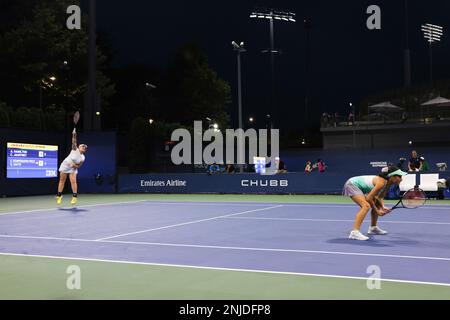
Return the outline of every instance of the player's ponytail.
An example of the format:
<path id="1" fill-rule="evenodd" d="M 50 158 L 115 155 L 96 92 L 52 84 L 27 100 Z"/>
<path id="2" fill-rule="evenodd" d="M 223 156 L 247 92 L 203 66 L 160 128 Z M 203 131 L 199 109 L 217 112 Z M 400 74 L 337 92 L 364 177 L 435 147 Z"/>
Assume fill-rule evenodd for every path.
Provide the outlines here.
<path id="1" fill-rule="evenodd" d="M 378 176 L 386 180 L 389 180 L 388 174 L 389 176 L 390 167 L 384 167 L 381 171 L 379 175 Z"/>

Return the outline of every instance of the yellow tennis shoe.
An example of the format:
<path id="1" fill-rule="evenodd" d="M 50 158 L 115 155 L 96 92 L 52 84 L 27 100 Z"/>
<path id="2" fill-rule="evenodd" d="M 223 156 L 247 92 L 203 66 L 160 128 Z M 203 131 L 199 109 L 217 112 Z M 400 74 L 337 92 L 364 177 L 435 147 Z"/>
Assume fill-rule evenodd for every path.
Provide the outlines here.
<path id="1" fill-rule="evenodd" d="M 77 203 L 77 198 L 76 197 L 72 197 L 71 203 L 72 205 L 76 205 Z"/>
<path id="2" fill-rule="evenodd" d="M 62 202 L 62 196 L 57 196 L 56 199 L 57 204 L 60 205 Z"/>

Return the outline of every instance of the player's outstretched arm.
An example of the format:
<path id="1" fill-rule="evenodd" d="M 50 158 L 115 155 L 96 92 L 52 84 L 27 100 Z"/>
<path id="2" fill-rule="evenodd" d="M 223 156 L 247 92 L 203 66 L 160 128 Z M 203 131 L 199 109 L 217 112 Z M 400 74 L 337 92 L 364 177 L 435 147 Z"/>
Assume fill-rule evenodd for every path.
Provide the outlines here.
<path id="1" fill-rule="evenodd" d="M 74 131 L 72 133 L 72 150 L 76 150 L 77 148 L 77 136 L 75 128 Z"/>

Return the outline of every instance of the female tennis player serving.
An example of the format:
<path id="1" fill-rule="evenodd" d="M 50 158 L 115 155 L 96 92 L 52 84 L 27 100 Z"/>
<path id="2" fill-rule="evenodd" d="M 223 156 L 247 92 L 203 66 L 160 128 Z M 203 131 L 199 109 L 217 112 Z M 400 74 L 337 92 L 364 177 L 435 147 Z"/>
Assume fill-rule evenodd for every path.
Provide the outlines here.
<path id="1" fill-rule="evenodd" d="M 385 215 L 390 212 L 390 209 L 384 207 L 384 198 L 391 187 L 391 186 L 400 184 L 403 176 L 408 174 L 395 167 L 389 167 L 383 169 L 379 176 L 365 176 L 353 177 L 346 182 L 343 193 L 347 196 L 350 196 L 353 201 L 360 206 L 360 208 L 355 221 L 353 230 L 350 234 L 349 239 L 365 241 L 369 239 L 360 232 L 361 225 L 370 209 L 372 209 L 371 215 L 372 219 L 368 234 L 383 235 L 388 233 L 377 226 L 378 218 Z"/>
<path id="2" fill-rule="evenodd" d="M 57 197 L 57 204 L 61 204 L 62 200 L 62 195 L 67 177 L 69 176 L 73 194 L 71 204 L 75 205 L 77 202 L 77 178 L 78 170 L 83 164 L 85 160 L 85 154 L 87 150 L 87 145 L 83 144 L 77 145 L 77 138 L 76 129 L 74 129 L 72 135 L 72 150 L 68 157 L 63 161 L 59 169 L 60 175 Z"/>

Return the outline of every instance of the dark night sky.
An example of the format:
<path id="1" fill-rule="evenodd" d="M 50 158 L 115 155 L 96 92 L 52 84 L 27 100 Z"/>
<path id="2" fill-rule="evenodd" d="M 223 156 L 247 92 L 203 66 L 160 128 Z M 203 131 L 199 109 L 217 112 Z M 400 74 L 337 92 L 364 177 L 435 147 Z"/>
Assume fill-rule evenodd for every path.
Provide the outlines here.
<path id="1" fill-rule="evenodd" d="M 114 64 L 146 63 L 165 67 L 177 48 L 188 42 L 197 42 L 208 55 L 210 64 L 220 76 L 231 84 L 233 91 L 233 110 L 237 109 L 236 94 L 236 57 L 231 46 L 231 40 L 245 41 L 248 50 L 243 59 L 243 89 L 245 115 L 252 114 L 260 119 L 270 100 L 270 68 L 268 56 L 259 52 L 269 46 L 269 22 L 248 18 L 254 6 L 265 6 L 297 12 L 297 23 L 275 23 L 275 46 L 285 53 L 277 58 L 276 71 L 277 111 L 284 116 L 283 126 L 298 127 L 303 121 L 303 112 L 305 84 L 309 83 L 313 107 L 317 115 L 324 111 L 336 111 L 346 112 L 349 101 L 357 102 L 368 94 L 403 86 L 403 52 L 405 45 L 403 0 L 389 0 L 368 1 L 364 0 L 338 1 L 325 0 L 305 1 L 296 0 L 254 1 L 233 0 L 223 1 L 190 1 L 98 0 L 98 28 L 109 35 L 117 52 Z M 425 83 L 428 78 L 428 53 L 427 44 L 420 30 L 420 24 L 428 22 L 450 28 L 450 1 L 446 0 L 410 1 L 410 36 L 412 60 L 413 84 Z M 450 78 L 450 39 L 447 35 L 434 51 L 436 78 Z M 382 31 L 369 31 L 366 27 L 366 8 L 373 3 L 382 8 Z M 306 16 L 312 21 L 310 76 L 308 80 L 305 74 L 305 34 L 302 21 Z"/>

